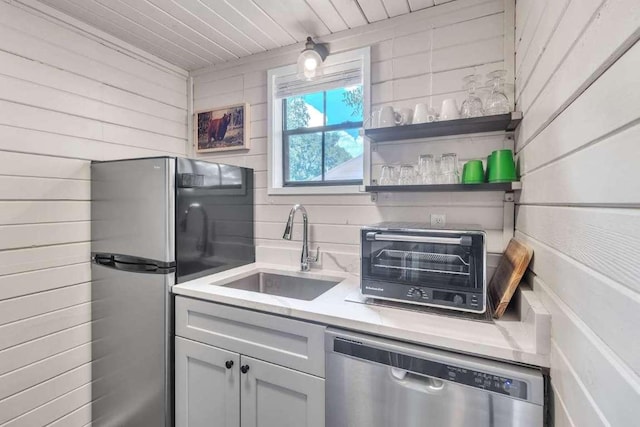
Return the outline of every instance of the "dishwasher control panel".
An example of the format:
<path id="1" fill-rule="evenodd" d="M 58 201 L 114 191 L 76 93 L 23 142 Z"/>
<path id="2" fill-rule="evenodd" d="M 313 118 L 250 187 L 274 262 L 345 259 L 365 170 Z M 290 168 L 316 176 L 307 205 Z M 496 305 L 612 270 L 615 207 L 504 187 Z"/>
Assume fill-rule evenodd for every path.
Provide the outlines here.
<path id="1" fill-rule="evenodd" d="M 457 383 L 521 399 L 528 399 L 528 388 L 526 382 L 516 379 L 487 372 L 449 364 L 438 361 L 425 359 L 405 354 L 398 353 L 381 348 L 372 347 L 356 341 L 336 337 L 333 342 L 333 351 L 339 353 L 357 358 L 387 365 L 414 373 Z"/>
<path id="2" fill-rule="evenodd" d="M 447 365 L 443 365 L 446 369 L 446 378 L 440 377 L 441 378 L 470 386 L 523 399 L 527 397 L 527 392 L 526 383 L 515 379 L 483 372 L 468 369 L 456 366 Z"/>

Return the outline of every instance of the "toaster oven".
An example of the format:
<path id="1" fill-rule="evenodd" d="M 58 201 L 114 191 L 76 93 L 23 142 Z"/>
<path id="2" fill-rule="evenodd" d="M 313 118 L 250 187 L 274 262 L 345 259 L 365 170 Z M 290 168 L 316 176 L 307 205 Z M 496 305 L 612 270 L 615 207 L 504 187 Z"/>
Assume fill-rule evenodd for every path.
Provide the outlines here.
<path id="1" fill-rule="evenodd" d="M 363 227 L 361 231 L 361 293 L 367 297 L 484 314 L 486 310 L 486 233 L 478 227 L 459 226 L 446 229 L 428 227 L 424 225 L 411 223 L 382 223 L 372 226 Z"/>

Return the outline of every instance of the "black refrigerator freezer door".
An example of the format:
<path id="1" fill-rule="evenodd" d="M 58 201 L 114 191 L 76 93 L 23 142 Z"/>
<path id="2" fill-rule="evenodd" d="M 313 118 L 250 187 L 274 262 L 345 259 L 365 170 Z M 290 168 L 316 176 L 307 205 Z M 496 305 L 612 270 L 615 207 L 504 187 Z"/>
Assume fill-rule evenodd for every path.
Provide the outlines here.
<path id="1" fill-rule="evenodd" d="M 99 264 L 92 262 L 92 354 L 93 358 L 92 375 L 92 403 L 93 426 L 152 426 L 171 427 L 172 403 L 172 297 L 169 290 L 174 283 L 174 274 L 151 274 L 124 271 Z"/>
<path id="2" fill-rule="evenodd" d="M 235 166 L 177 158 L 176 243 L 177 282 L 181 283 L 193 279 L 255 261 L 254 228 L 254 197 L 253 170 Z"/>
<path id="3" fill-rule="evenodd" d="M 164 157 L 91 163 L 91 188 L 92 198 L 91 213 L 92 253 L 118 254 L 166 262 L 175 262 L 175 237 L 174 230 L 175 208 L 175 159 Z"/>

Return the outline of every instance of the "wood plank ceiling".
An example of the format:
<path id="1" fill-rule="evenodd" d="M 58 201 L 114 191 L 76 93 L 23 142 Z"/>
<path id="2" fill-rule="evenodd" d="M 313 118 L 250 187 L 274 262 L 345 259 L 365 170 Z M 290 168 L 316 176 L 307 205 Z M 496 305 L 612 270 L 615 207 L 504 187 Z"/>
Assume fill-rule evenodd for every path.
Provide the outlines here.
<path id="1" fill-rule="evenodd" d="M 193 70 L 303 41 L 308 36 L 321 36 L 423 9 L 452 0 L 40 0 L 44 3 L 98 28 L 186 70 Z"/>

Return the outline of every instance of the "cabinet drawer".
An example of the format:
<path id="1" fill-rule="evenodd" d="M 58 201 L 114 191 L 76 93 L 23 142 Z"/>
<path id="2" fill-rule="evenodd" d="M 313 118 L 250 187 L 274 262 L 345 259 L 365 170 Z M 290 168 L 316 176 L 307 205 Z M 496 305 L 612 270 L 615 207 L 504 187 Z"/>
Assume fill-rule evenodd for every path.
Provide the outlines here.
<path id="1" fill-rule="evenodd" d="M 177 296 L 175 308 L 176 335 L 205 343 L 324 378 L 324 337 L 325 327 L 309 323 L 233 307 Z"/>

